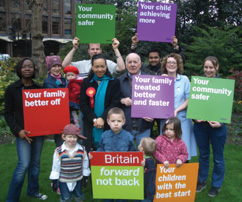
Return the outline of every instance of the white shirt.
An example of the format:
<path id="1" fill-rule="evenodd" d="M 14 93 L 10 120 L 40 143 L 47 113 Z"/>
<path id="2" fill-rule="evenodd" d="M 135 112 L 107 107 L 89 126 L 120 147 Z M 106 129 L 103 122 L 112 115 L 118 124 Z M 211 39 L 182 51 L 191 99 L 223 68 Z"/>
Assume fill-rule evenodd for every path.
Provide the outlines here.
<path id="1" fill-rule="evenodd" d="M 52 169 L 49 179 L 54 180 L 55 180 L 59 179 L 60 171 L 61 164 L 60 159 L 56 151 L 55 151 L 53 156 L 53 160 Z M 89 168 L 89 162 L 88 157 L 86 151 L 85 152 L 85 157 L 83 160 L 83 164 L 82 168 L 83 176 L 89 176 L 91 172 Z M 79 149 L 83 149 L 83 147 L 77 143 L 74 149 L 71 151 L 66 147 L 65 142 L 61 145 L 61 147 L 62 151 L 67 150 L 71 156 Z M 69 190 L 69 191 L 73 191 L 75 189 L 76 183 L 77 182 L 68 182 L 66 183 Z"/>
<path id="2" fill-rule="evenodd" d="M 71 62 L 71 65 L 77 67 L 79 71 L 79 76 L 85 78 L 86 78 L 92 66 L 91 61 L 92 60 L 81 60 L 83 61 Z M 116 70 L 117 64 L 110 60 L 106 60 L 107 64 L 107 66 L 111 74 L 116 73 Z"/>

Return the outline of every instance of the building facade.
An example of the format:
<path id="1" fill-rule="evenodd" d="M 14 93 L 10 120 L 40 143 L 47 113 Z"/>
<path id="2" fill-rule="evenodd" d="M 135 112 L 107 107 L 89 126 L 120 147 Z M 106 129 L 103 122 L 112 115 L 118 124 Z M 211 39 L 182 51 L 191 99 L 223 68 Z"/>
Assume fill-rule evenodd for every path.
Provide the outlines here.
<path id="1" fill-rule="evenodd" d="M 32 0 L 0 0 L 0 54 L 8 54 L 13 57 L 31 57 L 31 29 L 32 15 L 31 4 Z M 75 36 L 75 3 L 86 3 L 82 0 L 43 0 L 42 17 L 42 32 L 44 37 L 43 41 L 45 49 L 44 51 L 46 56 L 52 54 L 56 54 L 60 51 L 58 50 L 63 47 L 65 43 L 72 40 Z"/>

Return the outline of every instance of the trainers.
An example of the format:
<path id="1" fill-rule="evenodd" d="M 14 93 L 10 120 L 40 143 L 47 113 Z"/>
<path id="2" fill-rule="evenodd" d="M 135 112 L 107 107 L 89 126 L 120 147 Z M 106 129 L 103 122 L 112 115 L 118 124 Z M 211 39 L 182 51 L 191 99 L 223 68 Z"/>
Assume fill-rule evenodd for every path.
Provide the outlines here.
<path id="1" fill-rule="evenodd" d="M 32 196 L 29 197 L 33 197 L 41 200 L 46 200 L 48 197 L 47 196 L 40 193 L 36 194 Z"/>
<path id="2" fill-rule="evenodd" d="M 207 185 L 206 182 L 199 182 L 198 180 L 197 185 L 196 192 L 199 193 L 204 189 L 208 186 Z"/>
<path id="3" fill-rule="evenodd" d="M 220 191 L 220 188 L 214 187 L 212 187 L 209 192 L 208 195 L 209 197 L 213 197 L 217 196 Z"/>

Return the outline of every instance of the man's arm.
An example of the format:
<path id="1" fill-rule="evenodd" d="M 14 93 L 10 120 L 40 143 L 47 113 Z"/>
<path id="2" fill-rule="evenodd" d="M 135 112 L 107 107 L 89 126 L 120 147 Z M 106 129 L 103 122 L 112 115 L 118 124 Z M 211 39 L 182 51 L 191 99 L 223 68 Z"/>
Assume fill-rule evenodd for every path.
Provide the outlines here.
<path id="1" fill-rule="evenodd" d="M 65 67 L 71 64 L 73 56 L 75 52 L 78 47 L 79 43 L 79 39 L 76 37 L 75 37 L 72 42 L 73 46 L 72 50 L 67 54 L 62 63 L 62 66 Z"/>
<path id="2" fill-rule="evenodd" d="M 118 48 L 120 43 L 115 37 L 113 40 L 112 38 L 113 43 L 112 44 L 113 49 L 116 56 L 117 64 L 116 70 L 117 72 L 121 72 L 121 71 L 125 70 L 125 64 L 123 59 L 120 53 Z"/>

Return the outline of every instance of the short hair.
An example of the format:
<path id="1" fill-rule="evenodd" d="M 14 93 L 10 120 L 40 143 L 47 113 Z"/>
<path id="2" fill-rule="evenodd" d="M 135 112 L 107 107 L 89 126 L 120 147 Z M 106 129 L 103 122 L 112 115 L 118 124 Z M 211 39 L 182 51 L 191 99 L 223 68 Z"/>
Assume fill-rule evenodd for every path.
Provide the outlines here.
<path id="1" fill-rule="evenodd" d="M 124 120 L 125 118 L 124 112 L 121 108 L 115 107 L 113 108 L 112 108 L 108 111 L 107 118 L 109 119 L 112 114 L 117 114 L 121 115 Z"/>
<path id="2" fill-rule="evenodd" d="M 141 64 L 141 58 L 139 54 L 135 53 L 130 53 L 126 56 L 125 63 L 126 65 L 127 63 L 127 58 L 132 54 L 134 54 L 138 56 L 138 59 Z"/>
<path id="3" fill-rule="evenodd" d="M 176 138 L 181 139 L 182 133 L 181 124 L 180 120 L 176 117 L 170 117 L 172 118 L 168 118 L 163 125 L 162 130 L 163 135 L 165 133 L 166 127 L 168 124 L 172 124 L 172 123 L 174 124 L 174 128 L 175 136 Z"/>
<path id="4" fill-rule="evenodd" d="M 157 52 L 160 58 L 161 58 L 161 53 L 159 49 L 155 48 L 151 48 L 148 52 L 148 57 L 150 53 L 153 52 Z"/>
<path id="5" fill-rule="evenodd" d="M 161 69 L 162 73 L 168 73 L 166 68 L 167 60 L 167 59 L 171 57 L 175 59 L 177 63 L 177 69 L 178 67 L 177 72 L 178 74 L 182 74 L 184 70 L 183 63 L 183 61 L 181 55 L 174 53 L 172 53 L 166 56 L 165 57 L 162 61 Z"/>
<path id="6" fill-rule="evenodd" d="M 218 61 L 217 57 L 213 56 L 209 56 L 205 58 L 203 62 L 203 67 L 204 65 L 207 60 L 211 61 L 214 67 L 214 68 L 218 66 L 219 65 L 219 61 Z"/>
<path id="7" fill-rule="evenodd" d="M 143 146 L 143 151 L 146 156 L 150 156 L 151 155 L 155 152 L 156 148 L 156 141 L 153 139 L 149 137 L 145 137 L 141 139 L 141 143 L 140 141 L 142 148 Z"/>
<path id="8" fill-rule="evenodd" d="M 15 67 L 15 70 L 17 75 L 21 80 L 22 77 L 21 72 L 22 66 L 25 60 L 28 60 L 32 62 L 34 70 L 34 74 L 33 74 L 32 78 L 35 78 L 36 74 L 36 71 L 34 62 L 29 58 L 25 58 L 21 60 L 20 60 Z"/>
<path id="9" fill-rule="evenodd" d="M 88 45 L 88 49 L 90 49 L 90 44 L 99 44 L 100 45 L 100 49 L 102 49 L 101 44 L 99 43 L 89 43 Z"/>

